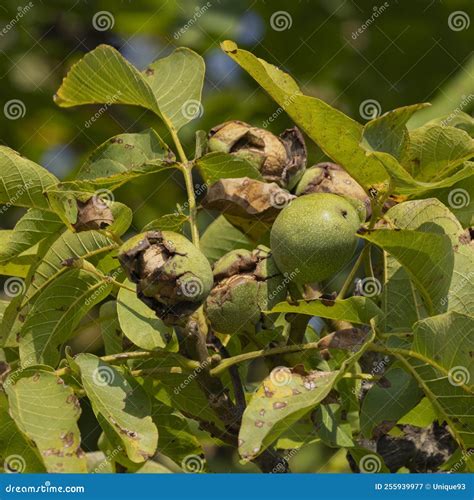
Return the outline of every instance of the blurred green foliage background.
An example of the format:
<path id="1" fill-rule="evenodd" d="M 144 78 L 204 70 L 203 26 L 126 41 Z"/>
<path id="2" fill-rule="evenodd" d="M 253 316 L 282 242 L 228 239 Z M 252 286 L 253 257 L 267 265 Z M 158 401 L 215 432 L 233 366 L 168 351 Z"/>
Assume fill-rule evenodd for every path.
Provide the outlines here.
<path id="1" fill-rule="evenodd" d="M 203 102 L 204 115 L 183 129 L 182 139 L 188 152 L 192 153 L 195 130 L 209 128 L 228 119 L 239 119 L 280 132 L 292 124 L 282 112 L 269 124 L 268 119 L 277 109 L 276 104 L 220 51 L 219 42 L 230 39 L 293 75 L 306 93 L 323 99 L 360 121 L 365 121 L 359 110 L 364 101 L 373 100 L 382 112 L 404 105 L 436 99 L 443 103 L 447 113 L 461 105 L 466 113 L 474 107 L 474 4 L 472 0 L 393 0 L 385 2 L 370 0 L 309 0 L 289 1 L 214 0 L 204 1 L 182 0 L 42 0 L 28 1 L 2 0 L 0 7 L 0 141 L 49 169 L 62 179 L 70 178 L 86 156 L 109 137 L 124 132 L 137 132 L 151 126 L 157 128 L 166 140 L 167 133 L 150 113 L 132 107 L 112 106 L 91 124 L 90 120 L 100 107 L 94 105 L 62 110 L 54 104 L 53 96 L 71 65 L 100 43 L 112 44 L 131 62 L 141 69 L 155 59 L 166 56 L 177 46 L 189 46 L 205 58 L 207 70 Z M 127 203 L 134 211 L 134 226 L 139 229 L 152 219 L 174 210 L 177 203 L 184 203 L 183 182 L 178 172 L 171 176 L 166 172 L 134 182 L 126 192 L 116 192 L 116 198 Z M 343 452 L 311 445 L 292 459 L 293 470 L 301 472 L 348 471 Z M 239 470 L 234 457 L 210 449 L 208 458 L 214 471 Z M 11 100 L 19 100 L 25 106 L 17 119 L 9 119 L 3 109 Z M 464 12 L 467 27 L 452 29 L 449 16 L 458 11 Z M 0 228 L 12 227 L 20 212 L 10 209 L 2 216 Z M 84 408 L 83 424 L 91 426 L 88 441 L 96 442 L 97 434 L 92 424 L 91 412 Z M 315 145 L 308 144 L 312 162 L 322 156 Z M 283 28 L 270 21 L 282 10 Z M 97 29 L 97 14 L 102 14 L 103 25 Z M 356 31 L 365 24 L 366 28 L 360 35 Z"/>

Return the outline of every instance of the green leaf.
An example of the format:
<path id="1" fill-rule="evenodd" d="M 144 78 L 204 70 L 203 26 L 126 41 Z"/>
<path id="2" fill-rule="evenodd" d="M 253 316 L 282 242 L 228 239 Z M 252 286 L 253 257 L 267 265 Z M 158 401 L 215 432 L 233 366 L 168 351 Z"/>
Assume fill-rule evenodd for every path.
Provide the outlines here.
<path id="1" fill-rule="evenodd" d="M 396 329 L 403 331 L 409 331 L 414 322 L 427 316 L 423 303 L 407 273 L 395 258 L 390 255 L 385 254 L 385 282 L 382 295 L 382 308 L 384 312 L 384 331 Z M 435 199 L 409 201 L 396 205 L 386 212 L 384 218 L 396 228 L 414 230 L 439 234 L 446 234 L 455 246 L 459 245 L 463 230 L 459 223 L 454 216 L 442 203 Z M 456 270 L 456 263 L 458 252 L 454 252 L 454 270 L 450 290 L 457 275 Z M 458 287 L 460 293 L 462 287 Z"/>
<path id="2" fill-rule="evenodd" d="M 351 426 L 349 422 L 343 420 L 342 407 L 336 404 L 321 404 L 318 408 L 316 414 L 316 421 L 318 424 L 318 435 L 325 444 L 331 447 L 346 448 L 354 446 Z"/>
<path id="3" fill-rule="evenodd" d="M 315 300 L 309 301 L 301 300 L 295 305 L 284 302 L 277 304 L 270 312 L 305 314 L 307 315 L 346 321 L 358 324 L 369 324 L 371 319 L 382 315 L 382 312 L 372 300 L 366 297 L 353 296 L 347 299 L 330 301 Z"/>
<path id="4" fill-rule="evenodd" d="M 407 413 L 398 420 L 397 424 L 402 425 L 410 425 L 420 427 L 422 428 L 427 427 L 437 420 L 437 413 L 433 406 L 428 398 L 424 397 L 418 404 Z"/>
<path id="5" fill-rule="evenodd" d="M 47 199 L 43 193 L 47 188 L 57 183 L 58 179 L 44 168 L 25 158 L 15 151 L 5 146 L 0 146 L 0 203 L 8 205 L 30 208 L 34 208 L 50 210 L 49 204 Z"/>
<path id="6" fill-rule="evenodd" d="M 216 261 L 231 250 L 238 249 L 244 249 L 253 250 L 255 246 L 248 237 L 244 235 L 241 231 L 228 222 L 224 216 L 220 215 L 208 226 L 203 235 L 200 242 L 201 250 L 211 263 Z"/>
<path id="7" fill-rule="evenodd" d="M 175 213 L 173 214 L 167 214 L 160 217 L 154 220 L 147 224 L 142 230 L 142 232 L 154 230 L 169 231 L 180 232 L 185 224 L 189 219 L 189 217 L 183 214 L 179 213 Z"/>
<path id="8" fill-rule="evenodd" d="M 222 178 L 235 178 L 248 177 L 253 179 L 262 180 L 262 177 L 257 168 L 244 159 L 231 154 L 220 152 L 211 152 L 200 158 L 195 162 L 206 184 L 210 185 Z"/>
<path id="9" fill-rule="evenodd" d="M 341 378 L 344 373 L 357 361 L 374 337 L 373 332 L 360 350 L 353 354 L 342 363 L 340 370 L 328 372 L 314 371 L 302 374 L 300 370 L 294 370 L 284 367 L 276 367 L 262 383 L 253 396 L 243 414 L 239 437 L 239 453 L 243 459 L 250 460 L 255 457 L 286 430 L 319 404 L 329 393 Z"/>
<path id="10" fill-rule="evenodd" d="M 409 133 L 406 124 L 411 117 L 418 111 L 429 106 L 427 103 L 398 108 L 368 122 L 364 127 L 361 142 L 366 149 L 388 153 L 400 161 L 409 146 Z"/>
<path id="11" fill-rule="evenodd" d="M 8 240 L 0 243 L 0 262 L 8 261 L 19 255 L 34 246 L 40 241 L 53 234 L 57 233 L 63 226 L 62 222 L 56 215 L 46 211 L 37 209 L 30 209 L 17 222 L 14 229 L 10 234 Z"/>
<path id="12" fill-rule="evenodd" d="M 45 472 L 45 468 L 38 452 L 20 431 L 8 411 L 8 402 L 4 393 L 0 393 L 0 471 L 5 473 L 5 466 L 8 472 L 32 473 Z"/>
<path id="13" fill-rule="evenodd" d="M 446 421 L 451 432 L 461 447 L 465 450 L 474 447 L 474 407 L 472 403 L 474 372 L 472 331 L 474 331 L 474 318 L 453 312 L 451 312 L 422 320 L 414 325 L 414 339 L 412 347 L 413 357 L 400 354 L 396 355 L 408 370 L 416 379 L 425 394 L 440 415 L 442 420 Z M 471 456 L 470 461 L 471 470 L 473 465 Z"/>
<path id="14" fill-rule="evenodd" d="M 22 366 L 28 366 L 34 364 L 43 364 L 54 366 L 58 364 L 60 356 L 58 348 L 72 336 L 75 328 L 86 313 L 109 294 L 112 288 L 110 284 L 96 276 L 78 269 L 71 269 L 51 283 L 39 296 L 26 316 L 21 331 L 19 343 Z"/>
<path id="15" fill-rule="evenodd" d="M 173 332 L 172 328 L 165 325 L 148 306 L 139 299 L 136 294 L 131 292 L 125 288 L 121 288 L 117 297 L 117 312 L 120 325 L 124 335 L 136 345 L 141 348 L 147 350 L 154 350 L 160 348 L 166 348 L 172 337 Z M 135 286 L 131 281 L 125 280 L 125 285 L 134 288 Z"/>
<path id="16" fill-rule="evenodd" d="M 77 421 L 81 412 L 79 403 L 72 389 L 52 372 L 39 366 L 12 373 L 7 380 L 8 384 L 6 390 L 10 407 L 10 413 L 17 426 L 26 437 L 33 442 L 38 449 L 48 472 L 87 473 L 85 454 L 80 447 L 80 435 Z"/>
<path id="17" fill-rule="evenodd" d="M 172 471 L 163 465 L 154 461 L 150 460 L 148 460 L 144 465 L 135 471 L 135 473 L 140 474 L 155 474 L 172 473 Z"/>
<path id="18" fill-rule="evenodd" d="M 177 130 L 197 116 L 195 106 L 199 106 L 204 74 L 204 64 L 201 57 L 189 49 L 183 48 L 177 49 L 168 57 L 155 61 L 142 74 L 133 66 L 115 49 L 106 45 L 99 45 L 73 66 L 63 82 L 55 97 L 57 104 L 63 107 L 69 107 L 84 104 L 127 104 L 140 106 L 154 112 Z"/>
<path id="19" fill-rule="evenodd" d="M 395 425 L 399 419 L 419 403 L 422 396 L 422 391 L 420 390 L 416 381 L 413 377 L 399 366 L 393 365 L 383 374 L 384 380 L 384 384 L 375 384 L 369 389 L 362 402 L 360 418 L 361 420 L 361 431 L 364 436 L 369 439 L 373 437 L 374 430 L 380 425 L 390 424 Z"/>
<path id="20" fill-rule="evenodd" d="M 26 291 L 22 306 L 24 306 L 33 301 L 39 293 L 43 291 L 48 285 L 64 273 L 70 269 L 62 263 L 69 259 L 78 260 L 83 259 L 94 263 L 96 259 L 104 254 L 113 250 L 119 246 L 116 242 L 99 231 L 92 230 L 78 233 L 73 233 L 69 231 L 63 232 L 52 244 L 38 265 L 33 271 L 30 281 L 30 285 Z"/>
<path id="21" fill-rule="evenodd" d="M 191 455 L 199 456 L 204 453 L 198 440 L 191 431 L 187 420 L 172 408 L 159 402 L 158 400 L 153 400 L 153 419 L 159 431 L 158 451 L 170 458 L 179 465 L 184 459 Z"/>
<path id="22" fill-rule="evenodd" d="M 426 125 L 426 126 L 416 129 L 410 133 L 410 144 L 405 160 L 407 168 L 416 179 L 422 181 L 429 182 L 437 181 L 446 178 L 457 167 L 474 156 L 474 140 L 464 131 L 460 129 L 452 127 L 445 127 L 434 125 Z"/>
<path id="23" fill-rule="evenodd" d="M 226 41 L 221 44 L 222 49 L 238 64 L 253 77 L 260 86 L 285 110 L 295 123 L 303 129 L 311 139 L 315 141 L 327 156 L 340 165 L 368 192 L 383 195 L 388 191 L 389 178 L 385 169 L 376 159 L 367 157 L 365 151 L 360 145 L 363 127 L 344 114 L 319 99 L 303 95 L 295 82 L 291 77 L 274 66 L 246 51 L 239 49 L 233 41 Z"/>
<path id="24" fill-rule="evenodd" d="M 123 352 L 123 336 L 118 319 L 117 310 L 117 305 L 116 301 L 110 301 L 101 305 L 99 312 L 100 327 L 106 355 L 116 354 L 122 352 Z"/>
<path id="25" fill-rule="evenodd" d="M 452 276 L 454 264 L 454 258 L 452 246 L 449 237 L 444 234 L 425 233 L 420 231 L 402 230 L 376 230 L 361 236 L 363 238 L 380 247 L 394 257 L 404 267 L 411 279 L 422 295 L 429 313 L 434 314 L 445 311 L 442 301 L 448 291 Z"/>
<path id="26" fill-rule="evenodd" d="M 157 448 L 158 436 L 158 431 L 151 417 L 151 403 L 147 394 L 133 379 L 128 380 L 118 370 L 91 354 L 80 354 L 74 359 L 80 370 L 82 383 L 97 418 L 109 440 L 114 444 L 120 444 L 125 451 L 129 459 L 137 463 L 141 463 L 153 456 Z"/>

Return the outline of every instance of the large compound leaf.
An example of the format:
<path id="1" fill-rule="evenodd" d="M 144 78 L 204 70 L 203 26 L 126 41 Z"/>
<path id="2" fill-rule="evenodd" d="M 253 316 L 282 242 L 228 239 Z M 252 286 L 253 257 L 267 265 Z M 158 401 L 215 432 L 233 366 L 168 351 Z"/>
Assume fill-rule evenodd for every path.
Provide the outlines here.
<path id="1" fill-rule="evenodd" d="M 38 297 L 34 304 L 27 314 L 22 327 L 19 341 L 22 366 L 28 366 L 34 364 L 44 364 L 52 366 L 56 366 L 59 361 L 60 354 L 57 348 L 72 336 L 75 328 L 80 321 L 93 306 L 105 298 L 111 291 L 111 284 L 92 274 L 78 269 L 71 269 L 51 283 Z"/>
<path id="2" fill-rule="evenodd" d="M 0 203 L 9 205 L 50 210 L 48 201 L 43 192 L 49 187 L 57 183 L 58 179 L 44 168 L 25 158 L 15 151 L 5 146 L 0 146 Z"/>
<path id="3" fill-rule="evenodd" d="M 21 433 L 8 411 L 8 402 L 4 393 L 0 393 L 0 472 L 8 472 L 31 473 L 46 472 L 38 451 L 33 447 L 24 434 Z"/>
<path id="4" fill-rule="evenodd" d="M 274 66 L 246 51 L 239 49 L 235 43 L 230 41 L 224 41 L 221 48 L 238 64 L 253 77 L 262 88 L 287 112 L 294 122 L 306 132 L 332 160 L 344 167 L 354 179 L 372 194 L 378 193 L 385 194 L 389 187 L 389 178 L 387 172 L 377 159 L 367 157 L 364 149 L 359 145 L 364 127 L 347 116 L 319 99 L 303 95 L 295 81 L 291 77 Z"/>
<path id="5" fill-rule="evenodd" d="M 200 110 L 200 99 L 204 73 L 204 64 L 202 58 L 189 49 L 181 48 L 174 51 L 170 56 L 156 61 L 142 73 L 133 66 L 115 49 L 106 45 L 100 45 L 86 55 L 72 67 L 56 94 L 56 103 L 64 108 L 84 104 L 127 104 L 140 106 L 150 110 L 177 129 L 197 116 L 196 105 Z"/>
<path id="6" fill-rule="evenodd" d="M 454 248 L 454 269 L 449 290 L 453 290 L 452 300 L 448 306 L 448 310 L 452 307 L 456 307 L 455 301 L 462 301 L 468 294 L 469 290 L 461 285 L 461 279 L 469 279 L 468 272 L 469 266 L 465 266 L 464 253 L 470 254 L 470 248 L 461 244 L 463 229 L 452 213 L 438 199 L 427 199 L 410 201 L 399 204 L 388 210 L 384 217 L 388 221 L 396 228 L 413 230 L 431 233 L 445 234 L 449 237 Z M 422 301 L 407 272 L 396 259 L 387 253 L 385 259 L 385 282 L 382 295 L 382 308 L 384 312 L 385 331 L 396 329 L 403 331 L 409 331 L 414 322 L 427 316 Z M 440 301 L 447 304 L 448 300 L 444 296 Z M 459 313 L 465 310 L 459 308 Z"/>
<path id="7" fill-rule="evenodd" d="M 452 277 L 454 264 L 453 250 L 450 239 L 447 235 L 407 230 L 386 230 L 382 229 L 369 232 L 361 237 L 380 247 L 394 257 L 405 269 L 413 282 L 423 296 L 428 312 L 433 315 L 447 310 L 442 300 L 448 292 Z"/>
<path id="8" fill-rule="evenodd" d="M 410 145 L 405 160 L 408 169 L 416 179 L 427 182 L 439 180 L 445 178 L 457 167 L 466 161 L 474 157 L 474 140 L 463 130 L 454 127 L 434 125 L 426 125 L 426 126 L 416 129 L 410 133 Z"/>
<path id="9" fill-rule="evenodd" d="M 155 313 L 138 298 L 136 294 L 122 287 L 117 295 L 117 312 L 120 326 L 125 336 L 137 346 L 143 349 L 152 350 L 159 348 L 165 348 L 172 338 L 173 329 L 167 326 L 157 317 Z M 134 287 L 133 283 L 127 280 L 125 284 L 130 287 Z"/>
<path id="10" fill-rule="evenodd" d="M 414 375 L 425 394 L 443 419 L 447 422 L 452 433 L 460 445 L 465 450 L 474 447 L 474 408 L 472 401 L 474 390 L 474 362 L 472 355 L 474 348 L 474 341 L 472 333 L 474 329 L 474 318 L 454 312 L 444 314 L 429 318 L 416 323 L 414 330 L 414 339 L 412 347 L 413 357 L 397 355 L 404 363 L 405 367 Z M 469 460 L 472 471 L 474 465 L 471 457 Z"/>
<path id="11" fill-rule="evenodd" d="M 36 209 L 30 209 L 18 221 L 6 242 L 1 244 L 0 249 L 0 262 L 8 261 L 34 246 L 40 241 L 53 234 L 57 233 L 63 226 L 62 222 L 56 215 L 47 211 Z"/>
<path id="12" fill-rule="evenodd" d="M 80 354 L 75 358 L 75 362 L 79 368 L 84 389 L 91 402 L 95 414 L 109 440 L 124 449 L 129 459 L 134 462 L 141 463 L 153 456 L 156 451 L 158 439 L 158 431 L 151 417 L 151 404 L 149 396 L 137 383 L 124 377 L 118 370 L 91 354 Z"/>
<path id="13" fill-rule="evenodd" d="M 8 384 L 6 388 L 10 409 L 10 414 L 18 427 L 24 435 L 36 445 L 48 472 L 65 472 L 83 473 L 87 472 L 85 455 L 80 446 L 80 435 L 77 421 L 81 412 L 79 403 L 72 389 L 53 373 L 42 367 L 31 367 L 21 371 L 12 373 L 7 380 Z"/>
<path id="14" fill-rule="evenodd" d="M 370 298 L 354 296 L 347 299 L 328 301 L 319 300 L 305 301 L 306 300 L 298 301 L 295 305 L 284 302 L 278 304 L 269 312 L 292 313 L 303 314 L 313 316 L 318 316 L 324 318 L 346 321 L 358 324 L 369 324 L 371 319 L 382 315 L 382 311 L 378 307 Z"/>
<path id="15" fill-rule="evenodd" d="M 64 263 L 67 259 L 78 260 L 83 259 L 92 261 L 96 258 L 118 247 L 118 245 L 115 241 L 98 231 L 93 230 L 76 233 L 68 231 L 63 232 L 52 244 L 34 271 L 30 280 L 30 285 L 27 290 L 22 305 L 24 306 L 34 300 L 39 293 L 54 280 L 69 269 Z"/>
<path id="16" fill-rule="evenodd" d="M 243 414 L 239 437 L 239 454 L 246 460 L 250 460 L 259 454 L 271 443 L 286 430 L 319 404 L 327 396 L 344 374 L 358 359 L 364 351 L 368 343 L 372 341 L 374 337 L 372 333 L 360 350 L 350 356 L 347 360 L 343 362 L 339 370 L 327 372 L 319 371 L 312 371 L 305 374 L 298 370 L 281 367 L 276 367 L 263 382 L 254 394 Z"/>

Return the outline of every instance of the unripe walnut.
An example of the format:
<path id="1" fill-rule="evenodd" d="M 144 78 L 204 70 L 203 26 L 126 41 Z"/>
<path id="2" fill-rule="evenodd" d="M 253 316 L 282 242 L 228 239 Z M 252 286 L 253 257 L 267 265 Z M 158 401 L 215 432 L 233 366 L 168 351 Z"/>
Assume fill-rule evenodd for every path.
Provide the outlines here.
<path id="1" fill-rule="evenodd" d="M 360 225 L 360 220 L 357 212 L 353 205 L 343 197 L 332 194 L 318 193 L 300 197 L 292 201 L 289 206 L 283 209 L 273 224 L 270 237 L 272 253 L 281 273 L 293 273 L 295 283 L 306 284 L 323 280 L 333 275 L 342 269 L 351 258 L 355 250 L 358 240 L 356 233 Z"/>
<path id="2" fill-rule="evenodd" d="M 212 269 L 206 257 L 183 235 L 169 231 L 148 231 L 132 238 L 125 243 L 120 250 L 118 258 L 128 277 L 131 281 L 137 284 L 137 296 L 153 310 L 166 324 L 176 324 L 194 312 L 203 302 L 209 293 L 213 283 Z"/>
<path id="3" fill-rule="evenodd" d="M 278 137 L 266 130 L 255 127 L 240 121 L 229 121 L 215 127 L 209 132 L 208 151 L 216 151 L 234 154 L 246 160 L 259 170 L 266 182 L 274 182 L 287 189 L 291 189 L 296 185 L 306 166 L 306 146 L 302 135 L 296 127 L 286 130 Z"/>
<path id="4" fill-rule="evenodd" d="M 363 215 L 362 220 L 370 216 L 371 210 L 370 199 L 364 190 L 340 165 L 329 162 L 323 162 L 315 165 L 305 171 L 296 188 L 295 194 L 298 196 L 316 193 L 332 193 L 347 197 L 354 205 Z"/>
<path id="5" fill-rule="evenodd" d="M 272 321 L 267 317 L 263 316 L 262 311 L 270 310 L 275 304 L 284 300 L 286 296 L 287 281 L 278 269 L 269 249 L 263 246 L 259 246 L 254 251 L 244 250 L 234 250 L 225 255 L 214 264 L 214 286 L 205 303 L 205 312 L 213 330 L 226 334 L 231 334 L 248 331 L 254 331 L 256 327 Z"/>

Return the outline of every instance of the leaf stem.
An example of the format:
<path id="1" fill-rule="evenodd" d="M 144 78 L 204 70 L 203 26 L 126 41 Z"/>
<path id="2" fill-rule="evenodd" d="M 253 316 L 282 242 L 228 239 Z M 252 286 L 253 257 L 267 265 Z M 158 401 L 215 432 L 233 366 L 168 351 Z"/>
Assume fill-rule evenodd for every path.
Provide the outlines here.
<path id="1" fill-rule="evenodd" d="M 192 172 L 193 164 L 189 162 L 180 164 L 180 169 L 183 174 L 185 182 L 188 200 L 189 210 L 189 222 L 191 230 L 191 234 L 193 243 L 199 248 L 199 238 L 200 240 L 199 231 L 197 225 L 197 207 L 192 176 Z"/>
<path id="2" fill-rule="evenodd" d="M 364 247 L 357 258 L 343 285 L 337 296 L 337 299 L 343 299 L 353 282 L 357 272 L 360 266 L 364 260 L 369 248 L 369 244 L 365 243 Z"/>

